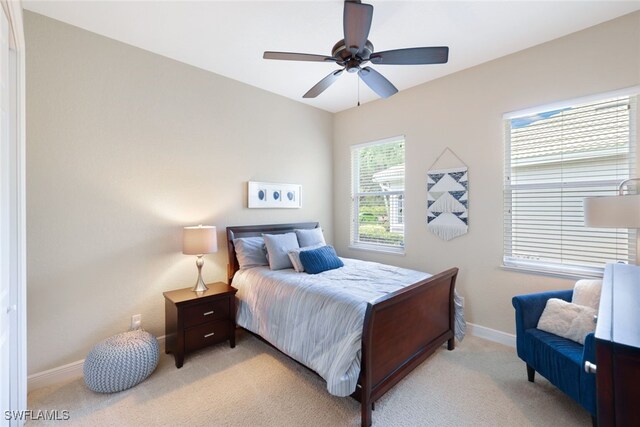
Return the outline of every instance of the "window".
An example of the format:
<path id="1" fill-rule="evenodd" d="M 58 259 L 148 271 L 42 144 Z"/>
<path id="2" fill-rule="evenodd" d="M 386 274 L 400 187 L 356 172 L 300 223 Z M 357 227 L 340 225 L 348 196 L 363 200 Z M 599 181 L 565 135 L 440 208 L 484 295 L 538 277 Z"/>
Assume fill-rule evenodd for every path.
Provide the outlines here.
<path id="1" fill-rule="evenodd" d="M 351 246 L 368 249 L 404 252 L 404 211 L 405 157 L 405 148 L 404 137 L 396 137 L 374 142 L 358 145 L 352 147 L 352 215 Z"/>
<path id="2" fill-rule="evenodd" d="M 588 196 L 616 195 L 618 186 L 622 180 L 635 176 L 635 139 L 636 97 L 624 96 L 577 104 L 529 115 L 510 117 L 505 121 L 506 141 L 504 199 L 504 266 L 567 275 L 597 276 L 602 274 L 605 263 L 621 261 L 636 264 L 636 243 L 635 230 L 604 228 L 589 228 L 584 226 L 583 199 Z"/>

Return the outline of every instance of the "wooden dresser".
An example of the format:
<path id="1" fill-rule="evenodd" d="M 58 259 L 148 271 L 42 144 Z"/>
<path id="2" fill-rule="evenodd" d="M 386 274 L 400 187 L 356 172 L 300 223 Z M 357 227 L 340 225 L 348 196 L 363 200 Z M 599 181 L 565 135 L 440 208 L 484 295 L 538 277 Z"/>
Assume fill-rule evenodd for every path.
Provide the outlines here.
<path id="1" fill-rule="evenodd" d="M 219 282 L 206 285 L 210 288 L 204 292 L 195 292 L 188 288 L 165 292 L 163 294 L 165 298 L 165 328 L 166 338 L 165 353 L 174 353 L 176 368 L 182 367 L 185 355 L 207 346 L 228 340 L 232 349 L 235 347 L 235 297 L 236 289 L 225 283 Z"/>
<path id="2" fill-rule="evenodd" d="M 604 278 L 595 337 L 596 345 L 597 418 L 599 427 L 618 426 L 631 426 L 640 424 L 640 267 L 623 264 L 611 264 L 606 267 Z"/>

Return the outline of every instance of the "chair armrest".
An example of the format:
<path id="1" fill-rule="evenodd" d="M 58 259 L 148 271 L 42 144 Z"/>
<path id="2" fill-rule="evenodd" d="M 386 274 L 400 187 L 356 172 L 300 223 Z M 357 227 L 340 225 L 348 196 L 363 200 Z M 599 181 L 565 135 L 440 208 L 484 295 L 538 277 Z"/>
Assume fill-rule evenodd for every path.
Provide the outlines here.
<path id="1" fill-rule="evenodd" d="M 525 329 L 535 328 L 544 309 L 548 300 L 552 298 L 558 298 L 570 302 L 573 294 L 573 290 L 563 290 L 561 291 L 553 291 L 531 294 L 517 296 L 513 297 L 512 302 L 516 312 L 516 326 L 518 334 L 521 328 L 523 333 Z"/>
<path id="2" fill-rule="evenodd" d="M 573 294 L 573 290 L 564 290 L 560 291 L 553 291 L 531 294 L 516 296 L 512 298 L 512 304 L 515 309 L 516 331 L 516 343 L 518 356 L 526 360 L 525 352 L 524 335 L 525 330 L 537 327 L 538 322 L 547 302 L 551 298 L 558 298 L 570 302 Z"/>

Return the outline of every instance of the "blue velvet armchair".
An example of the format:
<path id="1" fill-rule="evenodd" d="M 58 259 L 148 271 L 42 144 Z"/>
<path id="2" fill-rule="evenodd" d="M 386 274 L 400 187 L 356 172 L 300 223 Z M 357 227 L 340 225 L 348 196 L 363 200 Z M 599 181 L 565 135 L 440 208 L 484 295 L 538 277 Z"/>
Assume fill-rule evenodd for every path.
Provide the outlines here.
<path id="1" fill-rule="evenodd" d="M 585 373 L 584 366 L 585 361 L 595 362 L 595 340 L 593 332 L 586 336 L 584 346 L 578 343 L 537 329 L 538 321 L 545 307 L 547 300 L 551 298 L 558 298 L 570 302 L 574 290 L 564 290 L 517 296 L 512 298 L 512 303 L 515 309 L 517 354 L 526 364 L 528 380 L 533 383 L 536 371 L 573 399 L 582 405 L 592 416 L 595 421 L 596 407 L 596 391 L 595 374 Z"/>

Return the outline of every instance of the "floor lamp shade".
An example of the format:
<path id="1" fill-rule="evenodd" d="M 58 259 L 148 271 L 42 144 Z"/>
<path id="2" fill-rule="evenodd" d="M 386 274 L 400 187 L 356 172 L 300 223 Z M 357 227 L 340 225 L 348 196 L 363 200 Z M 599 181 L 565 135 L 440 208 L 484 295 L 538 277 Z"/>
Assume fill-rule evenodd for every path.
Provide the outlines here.
<path id="1" fill-rule="evenodd" d="M 183 238 L 183 254 L 192 255 L 199 255 L 217 252 L 217 235 L 215 226 L 197 226 L 195 227 L 184 227 Z"/>
<path id="2" fill-rule="evenodd" d="M 619 195 L 616 196 L 588 197 L 584 199 L 584 219 L 585 225 L 589 227 L 616 228 L 640 228 L 640 195 Z"/>

